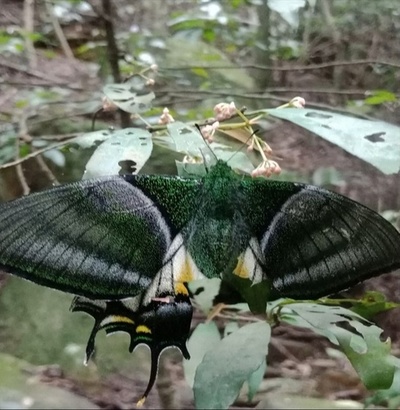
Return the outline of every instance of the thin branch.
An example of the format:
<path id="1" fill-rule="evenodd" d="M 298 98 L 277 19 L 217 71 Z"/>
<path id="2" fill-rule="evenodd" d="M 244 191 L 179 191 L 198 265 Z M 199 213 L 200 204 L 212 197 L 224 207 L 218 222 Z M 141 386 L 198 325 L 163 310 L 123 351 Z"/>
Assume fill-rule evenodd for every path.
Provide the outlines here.
<path id="1" fill-rule="evenodd" d="M 54 174 L 48 166 L 41 155 L 38 156 L 34 158 L 42 172 L 46 175 L 49 180 L 53 185 L 53 186 L 58 185 L 60 184 Z"/>
<path id="2" fill-rule="evenodd" d="M 56 35 L 66 57 L 70 60 L 76 65 L 76 61 L 73 53 L 64 34 L 60 24 L 57 18 L 54 13 L 52 5 L 48 0 L 46 0 L 45 3 L 48 15 L 53 26 Z"/>
<path id="3" fill-rule="evenodd" d="M 4 169 L 12 167 L 20 164 L 24 162 L 29 159 L 36 157 L 39 155 L 43 154 L 43 153 L 53 149 L 59 148 L 69 143 L 69 141 L 63 141 L 44 148 L 31 153 L 22 158 L 19 158 L 13 161 L 0 166 L 0 169 Z"/>
<path id="4" fill-rule="evenodd" d="M 259 91 L 255 91 L 245 92 L 239 95 L 245 97 L 258 98 L 257 96 L 259 93 L 259 96 L 265 93 L 298 93 L 327 94 L 346 95 L 350 95 L 365 96 L 365 90 L 359 89 L 349 89 L 345 90 L 335 89 L 330 88 L 318 89 L 298 88 L 276 87 L 271 87 Z M 168 93 L 175 94 L 196 94 L 227 95 L 231 95 L 231 93 L 225 89 L 202 90 L 185 88 L 186 89 L 170 89 L 158 90 L 158 94 Z"/>
<path id="5" fill-rule="evenodd" d="M 28 60 L 30 69 L 36 69 L 37 65 L 37 58 L 34 46 L 32 40 L 30 36 L 34 31 L 34 4 L 35 0 L 24 0 L 23 10 L 24 32 L 25 48 L 26 46 L 27 56 Z"/>
<path id="6" fill-rule="evenodd" d="M 121 84 L 122 80 L 119 65 L 119 53 L 115 37 L 115 33 L 113 21 L 113 4 L 111 4 L 110 0 L 102 0 L 102 10 L 103 12 L 101 16 L 106 34 L 108 58 L 112 73 L 114 81 Z M 122 129 L 131 126 L 130 114 L 120 110 L 120 115 Z"/>
<path id="7" fill-rule="evenodd" d="M 79 91 L 85 91 L 89 90 L 80 86 L 73 85 L 66 83 L 65 82 L 61 83 L 56 82 L 48 83 L 29 82 L 29 83 L 18 81 L 1 81 L 0 84 L 3 85 L 19 86 L 24 87 L 41 87 L 46 88 L 61 87 Z M 1 61 L 0 60 L 0 65 L 3 65 Z M 18 71 L 23 71 L 19 69 L 18 69 Z"/>
<path id="8" fill-rule="evenodd" d="M 26 116 L 27 115 L 23 114 L 20 119 L 19 124 L 19 135 L 16 136 L 15 143 L 15 160 L 16 162 L 20 160 L 20 136 L 27 134 Z M 25 178 L 21 164 L 19 163 L 16 167 L 16 171 L 17 177 L 19 181 L 24 195 L 28 195 L 30 191 L 29 186 Z"/>
<path id="9" fill-rule="evenodd" d="M 358 59 L 360 60 L 346 61 L 335 61 L 317 64 L 296 66 L 266 66 L 254 64 L 247 64 L 243 65 L 239 64 L 236 66 L 219 66 L 195 65 L 180 66 L 160 67 L 159 71 L 166 70 L 164 71 L 189 70 L 196 68 L 200 68 L 214 70 L 222 69 L 227 70 L 231 70 L 243 68 L 247 69 L 249 68 L 270 71 L 305 71 L 316 70 L 338 66 L 368 65 L 377 64 L 400 69 L 400 64 L 393 61 L 374 59 Z"/>
<path id="10" fill-rule="evenodd" d="M 58 83 L 58 82 L 62 83 L 60 80 L 60 78 L 54 77 L 48 74 L 49 73 L 44 73 L 38 70 L 29 69 L 23 66 L 13 63 L 9 61 L 1 60 L 0 62 L 0 66 L 1 66 L 14 70 L 22 72 L 25 74 L 39 78 L 48 82 L 54 82 Z M 51 85 L 54 86 L 54 84 Z"/>

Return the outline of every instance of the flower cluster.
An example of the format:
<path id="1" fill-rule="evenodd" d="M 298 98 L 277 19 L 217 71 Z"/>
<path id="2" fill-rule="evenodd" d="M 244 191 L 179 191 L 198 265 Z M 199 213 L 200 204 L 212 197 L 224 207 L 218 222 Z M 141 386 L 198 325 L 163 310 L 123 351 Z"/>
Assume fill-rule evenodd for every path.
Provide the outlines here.
<path id="1" fill-rule="evenodd" d="M 274 174 L 279 175 L 281 171 L 279 164 L 275 161 L 270 160 L 266 159 L 267 160 L 262 161 L 262 163 L 258 165 L 256 169 L 253 170 L 251 174 L 252 177 L 264 176 L 268 177 Z"/>
<path id="2" fill-rule="evenodd" d="M 201 131 L 203 138 L 209 142 L 209 143 L 213 142 L 214 138 L 213 137 L 216 131 L 220 125 L 219 121 L 216 121 L 211 124 L 208 124 L 201 127 Z"/>
<path id="3" fill-rule="evenodd" d="M 217 104 L 214 108 L 215 117 L 217 121 L 222 121 L 230 118 L 236 114 L 237 114 L 237 110 L 235 105 L 234 102 L 229 103 L 231 104 L 225 103 L 221 103 Z"/>
<path id="4" fill-rule="evenodd" d="M 175 121 L 171 114 L 170 115 L 169 110 L 166 106 L 163 110 L 163 112 L 159 119 L 158 123 L 164 125 L 166 125 Z"/>

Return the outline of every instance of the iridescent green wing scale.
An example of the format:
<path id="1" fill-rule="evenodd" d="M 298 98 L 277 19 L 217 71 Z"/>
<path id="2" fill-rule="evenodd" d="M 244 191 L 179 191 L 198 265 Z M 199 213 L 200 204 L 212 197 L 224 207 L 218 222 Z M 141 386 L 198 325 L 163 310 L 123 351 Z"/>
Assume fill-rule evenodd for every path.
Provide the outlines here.
<path id="1" fill-rule="evenodd" d="M 241 184 L 240 193 L 243 199 L 242 206 L 242 214 L 253 233 L 256 246 L 251 252 L 262 270 L 264 278 L 271 282 L 270 298 L 289 297 L 299 299 L 315 298 L 339 291 L 368 278 L 400 268 L 400 234 L 391 224 L 377 213 L 364 206 L 336 193 L 312 186 L 294 183 L 244 178 Z"/>

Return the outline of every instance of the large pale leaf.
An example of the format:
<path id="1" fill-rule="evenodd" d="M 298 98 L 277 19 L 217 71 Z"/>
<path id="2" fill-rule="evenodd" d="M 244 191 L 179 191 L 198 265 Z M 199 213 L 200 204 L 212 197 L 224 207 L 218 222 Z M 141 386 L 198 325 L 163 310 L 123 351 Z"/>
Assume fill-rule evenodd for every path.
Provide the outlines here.
<path id="1" fill-rule="evenodd" d="M 308 109 L 287 108 L 283 109 L 269 109 L 263 110 L 273 116 L 289 121 L 310 131 L 347 151 L 352 154 L 371 164 L 386 174 L 394 174 L 400 172 L 400 127 L 394 125 L 383 121 L 373 121 L 320 110 Z"/>
<path id="2" fill-rule="evenodd" d="M 151 155 L 153 145 L 152 144 L 151 134 L 147 131 L 139 128 L 128 128 L 114 131 L 112 136 L 102 143 L 95 151 L 86 165 L 85 172 L 82 179 L 87 179 L 97 177 L 104 175 L 111 175 L 136 174 L 143 166 Z"/>
<path id="3" fill-rule="evenodd" d="M 115 135 L 113 134 L 119 132 L 110 129 L 108 130 L 100 130 L 87 133 L 85 133 L 74 138 L 70 141 L 70 143 L 74 143 L 78 145 L 83 148 L 89 148 L 96 144 L 97 143 L 102 142 Z"/>
<path id="4" fill-rule="evenodd" d="M 190 337 L 187 346 L 191 356 L 190 360 L 183 360 L 183 366 L 186 380 L 190 387 L 193 387 L 195 377 L 195 373 L 198 366 L 202 361 L 205 354 L 216 346 L 220 342 L 221 338 L 218 328 L 214 322 L 207 323 L 202 323 L 197 326 Z"/>
<path id="5" fill-rule="evenodd" d="M 206 353 L 203 360 L 197 369 L 194 384 L 194 392 L 196 408 L 207 409 L 225 409 L 232 404 L 238 395 L 244 383 L 249 380 L 250 376 L 262 366 L 267 355 L 271 332 L 270 327 L 266 322 L 258 322 L 250 324 L 244 326 L 237 331 L 224 338 L 216 347 Z"/>

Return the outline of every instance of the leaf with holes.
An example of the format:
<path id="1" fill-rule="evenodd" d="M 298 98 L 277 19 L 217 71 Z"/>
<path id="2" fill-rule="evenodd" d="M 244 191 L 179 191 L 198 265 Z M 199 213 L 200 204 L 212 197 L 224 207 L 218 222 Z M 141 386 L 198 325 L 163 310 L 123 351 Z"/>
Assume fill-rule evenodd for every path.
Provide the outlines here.
<path id="1" fill-rule="evenodd" d="M 137 128 L 128 128 L 117 131 L 113 131 L 112 138 L 109 138 L 97 148 L 87 163 L 83 179 L 87 179 L 97 177 L 104 175 L 116 175 L 137 174 L 151 155 L 153 145 L 152 144 L 151 134 L 145 130 Z"/>
<path id="2" fill-rule="evenodd" d="M 195 157 L 201 157 L 203 152 L 208 158 L 211 152 L 203 138 L 196 128 L 182 122 L 177 121 L 167 125 L 167 129 L 169 134 L 175 145 L 175 151 L 186 154 Z"/>
<path id="3" fill-rule="evenodd" d="M 320 110 L 308 109 L 286 108 L 284 109 L 268 109 L 262 111 L 271 115 L 291 122 L 310 131 L 332 143 L 337 145 L 352 154 L 371 164 L 386 174 L 394 174 L 400 172 L 400 127 L 394 125 L 383 121 L 373 121 Z"/>
<path id="4" fill-rule="evenodd" d="M 390 340 L 380 341 L 382 330 L 354 312 L 339 306 L 329 306 L 312 303 L 294 303 L 284 307 L 280 314 L 280 319 L 291 324 L 312 329 L 313 331 L 326 337 L 334 344 L 340 346 L 358 373 L 365 386 L 369 389 L 389 388 L 392 382 L 395 368 L 390 359 Z"/>
<path id="5" fill-rule="evenodd" d="M 123 111 L 133 114 L 141 113 L 145 112 L 151 108 L 151 104 L 156 95 L 152 91 L 144 90 L 139 90 L 132 84 L 128 83 L 116 84 L 109 84 L 103 87 L 103 91 L 107 98 L 110 100 Z"/>
<path id="6" fill-rule="evenodd" d="M 69 143 L 73 143 L 78 145 L 83 148 L 89 148 L 98 143 L 103 142 L 114 135 L 114 132 L 119 132 L 110 129 L 108 130 L 100 130 L 82 134 L 70 140 Z"/>

